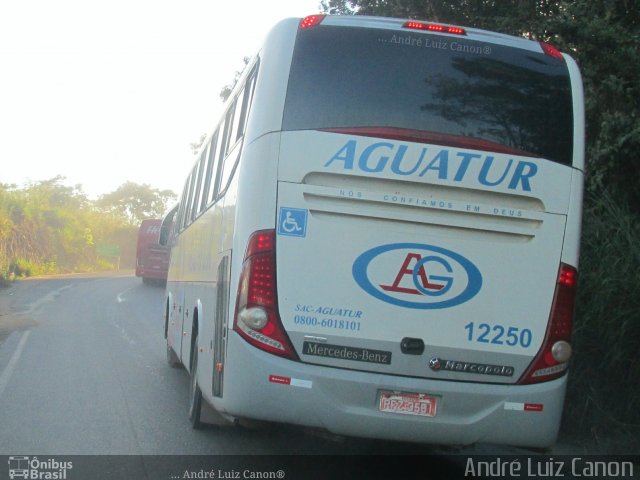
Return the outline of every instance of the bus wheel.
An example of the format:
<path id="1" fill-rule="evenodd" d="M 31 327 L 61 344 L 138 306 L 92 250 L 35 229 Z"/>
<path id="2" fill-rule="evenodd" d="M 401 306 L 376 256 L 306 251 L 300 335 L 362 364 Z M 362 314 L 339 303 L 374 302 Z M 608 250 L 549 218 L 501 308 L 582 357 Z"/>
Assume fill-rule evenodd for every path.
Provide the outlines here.
<path id="1" fill-rule="evenodd" d="M 203 428 L 203 424 L 200 419 L 202 406 L 202 393 L 197 383 L 198 350 L 198 340 L 196 336 L 191 353 L 191 364 L 190 387 L 190 394 L 189 417 L 191 424 L 194 429 L 199 429 Z"/>

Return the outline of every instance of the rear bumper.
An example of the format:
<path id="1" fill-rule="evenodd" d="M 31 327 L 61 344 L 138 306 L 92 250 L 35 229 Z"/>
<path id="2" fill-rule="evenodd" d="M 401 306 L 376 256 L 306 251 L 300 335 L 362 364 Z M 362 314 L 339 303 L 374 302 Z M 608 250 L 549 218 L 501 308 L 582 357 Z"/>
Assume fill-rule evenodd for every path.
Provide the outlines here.
<path id="1" fill-rule="evenodd" d="M 347 370 L 290 361 L 261 351 L 244 342 L 235 332 L 230 332 L 223 399 L 215 399 L 215 407 L 233 416 L 259 419 L 322 428 L 337 434 L 364 437 L 438 444 L 463 445 L 484 442 L 534 447 L 548 447 L 556 441 L 564 400 L 567 377 L 535 385 L 492 385 L 410 378 Z M 427 417 L 379 412 L 378 405 L 380 390 L 424 393 L 438 397 L 437 413 L 435 417 Z M 534 405 L 531 410 L 524 405 Z"/>
<path id="2" fill-rule="evenodd" d="M 168 273 L 166 270 L 160 270 L 146 269 L 138 267 L 136 270 L 136 276 L 149 279 L 153 279 L 166 280 Z"/>

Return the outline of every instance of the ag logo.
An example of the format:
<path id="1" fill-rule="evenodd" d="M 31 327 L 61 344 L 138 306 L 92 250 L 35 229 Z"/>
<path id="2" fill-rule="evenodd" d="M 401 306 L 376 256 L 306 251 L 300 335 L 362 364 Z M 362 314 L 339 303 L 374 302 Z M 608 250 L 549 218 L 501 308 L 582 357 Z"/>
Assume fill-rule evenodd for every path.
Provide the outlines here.
<path id="1" fill-rule="evenodd" d="M 358 285 L 369 294 L 378 299 L 397 306 L 416 309 L 438 309 L 447 308 L 464 303 L 472 298 L 480 291 L 482 284 L 482 276 L 476 266 L 469 260 L 460 254 L 437 246 L 414 243 L 398 243 L 384 245 L 373 248 L 360 255 L 355 261 L 352 268 L 352 274 Z"/>

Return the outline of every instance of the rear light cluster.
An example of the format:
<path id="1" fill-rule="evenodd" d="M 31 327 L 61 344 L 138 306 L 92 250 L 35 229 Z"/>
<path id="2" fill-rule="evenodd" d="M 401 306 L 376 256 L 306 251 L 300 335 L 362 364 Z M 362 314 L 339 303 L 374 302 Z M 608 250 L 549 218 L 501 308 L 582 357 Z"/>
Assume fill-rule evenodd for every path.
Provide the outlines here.
<path id="1" fill-rule="evenodd" d="M 299 25 L 301 29 L 305 29 L 319 24 L 322 22 L 325 17 L 325 15 L 311 15 L 302 19 Z"/>
<path id="2" fill-rule="evenodd" d="M 256 347 L 271 353 L 294 359 L 298 359 L 284 330 L 278 312 L 276 285 L 275 238 L 275 230 L 256 231 L 250 238 L 245 255 L 239 284 L 234 325 L 234 330 L 248 342 Z"/>
<path id="3" fill-rule="evenodd" d="M 439 24 L 418 22 L 414 21 L 407 21 L 403 26 L 403 28 L 428 31 L 435 32 L 445 33 L 459 35 L 466 35 L 466 32 L 463 28 Z"/>
<path id="4" fill-rule="evenodd" d="M 549 56 L 558 60 L 563 61 L 564 61 L 564 59 L 563 55 L 557 48 L 550 44 L 545 42 L 540 41 L 539 43 L 544 53 Z"/>
<path id="5" fill-rule="evenodd" d="M 413 21 L 409 21 L 404 24 L 402 28 L 427 31 L 460 35 L 466 35 L 466 32 L 463 28 L 435 23 L 428 23 Z M 311 15 L 304 18 L 300 21 L 299 28 L 304 29 L 309 28 L 319 24 L 323 21 L 326 15 L 319 14 L 317 15 Z"/>
<path id="6" fill-rule="evenodd" d="M 572 353 L 572 348 L 570 343 L 573 326 L 573 316 L 577 282 L 577 270 L 573 267 L 565 264 L 561 264 L 548 326 L 543 345 L 529 368 L 519 381 L 520 384 L 528 384 L 552 380 L 561 376 L 565 373 Z"/>

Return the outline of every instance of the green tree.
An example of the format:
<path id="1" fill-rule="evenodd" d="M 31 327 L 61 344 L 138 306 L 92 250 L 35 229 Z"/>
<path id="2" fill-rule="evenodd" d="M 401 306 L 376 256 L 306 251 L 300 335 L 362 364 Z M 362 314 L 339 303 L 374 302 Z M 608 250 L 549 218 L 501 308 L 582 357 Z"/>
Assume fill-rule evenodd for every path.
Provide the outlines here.
<path id="1" fill-rule="evenodd" d="M 101 196 L 95 204 L 104 211 L 114 213 L 119 215 L 132 225 L 137 225 L 147 218 L 157 218 L 162 216 L 167 209 L 168 204 L 176 199 L 175 193 L 170 190 L 161 190 L 154 188 L 147 184 L 138 184 L 134 182 L 126 182 L 113 192 Z"/>
<path id="2" fill-rule="evenodd" d="M 0 285 L 16 277 L 67 272 L 88 271 L 113 268 L 112 259 L 98 257 L 95 247 L 100 244 L 118 245 L 122 253 L 121 266 L 128 269 L 134 266 L 136 238 L 139 220 L 148 217 L 157 217 L 164 213 L 167 202 L 175 198 L 173 191 L 153 189 L 147 185 L 128 184 L 95 202 L 88 199 L 79 185 L 70 187 L 63 184 L 64 178 L 59 176 L 52 179 L 29 184 L 23 187 L 0 184 Z"/>
<path id="3" fill-rule="evenodd" d="M 90 261 L 91 231 L 85 217 L 90 205 L 80 186 L 70 187 L 62 185 L 64 178 L 59 176 L 52 179 L 30 184 L 21 189 L 14 186 L 4 186 L 0 191 L 0 275 L 6 277 L 10 275 L 28 275 L 42 273 L 52 273 L 59 270 L 73 270 L 76 265 Z"/>
<path id="4" fill-rule="evenodd" d="M 353 2 L 349 0 L 321 0 L 320 5 L 320 9 L 322 13 L 333 15 L 355 15 L 357 12 L 356 2 Z"/>
<path id="5" fill-rule="evenodd" d="M 640 165 L 637 160 L 637 153 L 640 149 L 640 56 L 640 3 L 636 0 L 619 0 L 606 2 L 591 0 L 579 0 L 574 2 L 566 2 L 566 10 L 553 23 L 554 34 L 552 40 L 575 57 L 579 62 L 584 81 L 587 119 L 587 149 L 589 184 L 591 189 L 607 189 L 616 199 L 626 201 L 640 213 L 640 190 L 637 186 L 640 175 Z"/>
<path id="6" fill-rule="evenodd" d="M 322 0 L 321 7 L 325 13 L 340 14 L 372 15 L 429 20 L 489 29 L 512 34 L 525 34 L 533 38 L 542 38 L 544 34 L 544 22 L 562 11 L 563 2 L 548 0 L 502 0 L 498 2 L 494 0 L 333 0 Z"/>

